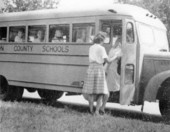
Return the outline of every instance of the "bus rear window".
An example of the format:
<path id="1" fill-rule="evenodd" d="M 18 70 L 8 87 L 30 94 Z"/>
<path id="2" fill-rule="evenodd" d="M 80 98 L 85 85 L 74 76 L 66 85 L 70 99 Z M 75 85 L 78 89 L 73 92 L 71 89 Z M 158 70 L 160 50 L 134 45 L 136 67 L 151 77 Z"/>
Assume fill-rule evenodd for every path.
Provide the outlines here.
<path id="1" fill-rule="evenodd" d="M 83 43 L 89 43 L 93 42 L 93 40 L 95 33 L 95 28 L 94 24 L 90 23 L 84 23 L 82 24 L 73 24 L 73 30 L 72 34 L 73 34 L 72 38 L 72 42 Z"/>
<path id="2" fill-rule="evenodd" d="M 6 42 L 7 40 L 7 27 L 0 27 L 0 42 Z"/>

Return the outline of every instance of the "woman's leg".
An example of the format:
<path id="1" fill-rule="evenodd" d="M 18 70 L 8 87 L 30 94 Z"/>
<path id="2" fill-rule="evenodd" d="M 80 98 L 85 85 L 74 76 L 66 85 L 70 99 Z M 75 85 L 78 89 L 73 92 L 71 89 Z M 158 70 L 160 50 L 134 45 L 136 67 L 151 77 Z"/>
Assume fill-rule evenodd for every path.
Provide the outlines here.
<path id="1" fill-rule="evenodd" d="M 89 107 L 90 113 L 93 113 L 93 108 L 94 102 L 94 98 L 92 94 L 83 94 L 84 98 L 89 102 Z"/>
<path id="2" fill-rule="evenodd" d="M 97 101 L 95 114 L 98 115 L 99 113 L 99 109 L 100 109 L 103 96 L 101 93 L 99 96 L 98 94 Z"/>
<path id="3" fill-rule="evenodd" d="M 109 94 L 104 94 L 103 96 L 102 105 L 100 109 L 103 113 L 104 112 L 106 104 L 108 100 L 109 96 Z"/>

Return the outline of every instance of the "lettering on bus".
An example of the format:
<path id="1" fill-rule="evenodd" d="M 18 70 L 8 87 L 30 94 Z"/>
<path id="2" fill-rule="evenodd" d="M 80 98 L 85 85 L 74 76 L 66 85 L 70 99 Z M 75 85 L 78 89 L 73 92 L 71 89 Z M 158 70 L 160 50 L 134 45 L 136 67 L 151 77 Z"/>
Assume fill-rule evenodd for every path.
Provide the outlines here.
<path id="1" fill-rule="evenodd" d="M 55 46 L 45 45 L 41 48 L 43 48 L 42 51 L 42 52 L 46 52 L 50 53 L 48 52 L 57 53 L 55 52 L 60 53 L 68 53 L 69 51 L 69 46 L 63 46 L 59 45 L 61 46 Z"/>
<path id="2" fill-rule="evenodd" d="M 15 45 L 14 47 L 14 51 L 19 52 L 24 52 L 22 51 L 27 52 L 32 52 L 33 48 L 33 46 L 29 45 Z"/>
<path id="3" fill-rule="evenodd" d="M 1 45 L 0 47 L 0 51 L 4 51 L 4 46 Z"/>

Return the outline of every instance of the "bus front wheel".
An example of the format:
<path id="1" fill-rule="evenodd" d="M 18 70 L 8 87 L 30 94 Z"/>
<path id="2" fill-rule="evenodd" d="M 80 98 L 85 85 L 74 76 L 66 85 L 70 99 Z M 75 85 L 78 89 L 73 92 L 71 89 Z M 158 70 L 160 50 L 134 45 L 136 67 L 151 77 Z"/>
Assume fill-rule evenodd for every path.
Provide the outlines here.
<path id="1" fill-rule="evenodd" d="M 45 90 L 39 89 L 38 92 L 39 96 L 43 99 L 53 102 L 54 102 L 58 99 L 63 95 L 63 92 L 61 91 L 49 90 Z"/>
<path id="2" fill-rule="evenodd" d="M 23 91 L 24 93 L 24 88 L 16 86 L 9 86 L 11 91 L 13 91 L 9 94 L 11 94 L 10 97 L 11 102 L 12 101 L 17 100 L 17 101 L 21 99 L 22 99 Z"/>
<path id="3" fill-rule="evenodd" d="M 160 100 L 159 101 L 159 108 L 162 115 L 163 116 L 166 118 L 170 119 L 170 88 L 166 88 L 163 92 L 163 94 Z"/>
<path id="4" fill-rule="evenodd" d="M 10 92 L 11 94 L 8 83 L 5 77 L 4 77 L 0 75 L 0 100 L 8 100 L 10 97 Z"/>

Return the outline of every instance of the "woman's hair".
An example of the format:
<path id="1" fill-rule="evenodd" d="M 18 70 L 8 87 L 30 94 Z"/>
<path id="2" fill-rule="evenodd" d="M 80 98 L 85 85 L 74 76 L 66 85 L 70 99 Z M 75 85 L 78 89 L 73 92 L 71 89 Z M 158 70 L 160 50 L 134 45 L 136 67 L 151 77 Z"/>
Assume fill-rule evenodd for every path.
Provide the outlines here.
<path id="1" fill-rule="evenodd" d="M 101 31 L 94 37 L 93 43 L 99 43 L 103 42 L 106 36 L 106 33 Z"/>

